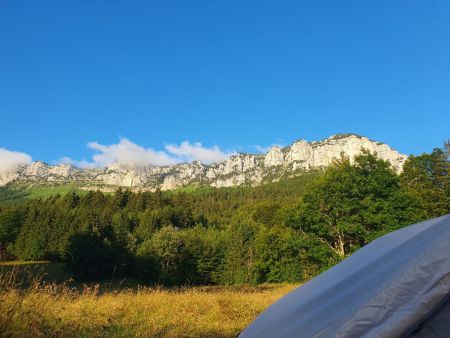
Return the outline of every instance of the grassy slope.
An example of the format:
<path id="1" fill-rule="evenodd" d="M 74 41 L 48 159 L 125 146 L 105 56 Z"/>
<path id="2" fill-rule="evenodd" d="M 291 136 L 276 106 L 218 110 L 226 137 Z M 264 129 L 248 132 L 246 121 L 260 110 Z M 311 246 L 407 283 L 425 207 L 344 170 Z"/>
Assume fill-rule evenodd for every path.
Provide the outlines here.
<path id="1" fill-rule="evenodd" d="M 7 185 L 3 187 L 0 187 L 0 204 L 6 204 L 10 203 L 19 202 L 22 200 L 32 198 L 46 198 L 58 194 L 66 194 L 70 192 L 76 192 L 82 194 L 86 193 L 86 191 L 81 189 L 80 187 L 74 183 L 69 183 L 65 184 L 60 184 L 52 186 L 43 185 L 37 184 L 29 185 L 31 184 L 21 184 Z"/>
<path id="2" fill-rule="evenodd" d="M 136 292 L 132 291 L 109 292 L 99 295 L 96 287 L 87 288 L 81 292 L 74 291 L 66 287 L 51 285 L 37 287 L 22 291 L 12 288 L 0 292 L 0 330 L 5 336 L 16 337 L 32 336 L 37 337 L 191 337 L 235 337 L 260 313 L 268 306 L 294 288 L 294 285 L 274 285 L 254 287 L 207 287 L 172 290 L 156 289 L 142 289 Z"/>
<path id="3" fill-rule="evenodd" d="M 235 337 L 241 331 L 268 306 L 293 289 L 295 285 L 282 284 L 276 285 L 244 286 L 215 286 L 171 289 L 155 288 L 109 289 L 98 285 L 69 287 L 65 284 L 46 283 L 44 279 L 35 278 L 31 284 L 23 283 L 23 279 L 27 274 L 44 276 L 51 280 L 63 280 L 66 276 L 63 272 L 61 265 L 47 262 L 9 262 L 0 264 L 0 336 L 16 337 L 147 337 Z"/>

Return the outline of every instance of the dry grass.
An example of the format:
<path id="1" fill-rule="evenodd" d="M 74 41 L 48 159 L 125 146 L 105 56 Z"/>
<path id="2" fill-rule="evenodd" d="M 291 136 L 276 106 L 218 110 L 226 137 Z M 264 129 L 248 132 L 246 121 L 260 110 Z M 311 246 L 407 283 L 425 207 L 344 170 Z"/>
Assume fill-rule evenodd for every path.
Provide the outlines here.
<path id="1" fill-rule="evenodd" d="M 136 290 L 124 290 L 100 294 L 98 286 L 86 287 L 82 291 L 70 288 L 66 285 L 48 284 L 37 281 L 25 289 L 21 288 L 14 279 L 12 270 L 0 276 L 0 335 L 7 337 L 170 337 L 234 337 L 262 311 L 269 305 L 294 288 L 294 285 L 267 285 L 255 287 L 200 287 L 171 290 L 159 288 L 143 288 Z"/>
<path id="2" fill-rule="evenodd" d="M 32 264 L 47 264 L 51 262 L 47 261 L 21 261 L 15 260 L 17 261 L 0 261 L 0 266 L 13 266 L 26 265 L 28 266 Z"/>

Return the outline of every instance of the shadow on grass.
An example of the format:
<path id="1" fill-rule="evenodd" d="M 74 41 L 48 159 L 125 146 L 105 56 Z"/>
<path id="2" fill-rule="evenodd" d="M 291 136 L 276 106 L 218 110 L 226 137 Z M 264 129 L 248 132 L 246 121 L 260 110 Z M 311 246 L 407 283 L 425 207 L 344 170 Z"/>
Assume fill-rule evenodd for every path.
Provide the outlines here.
<path id="1" fill-rule="evenodd" d="M 82 291 L 86 289 L 96 289 L 99 295 L 105 293 L 125 291 L 135 292 L 146 289 L 160 289 L 169 291 L 180 292 L 188 290 L 194 290 L 205 293 L 220 293 L 224 291 L 233 291 L 243 293 L 255 293 L 263 291 L 271 291 L 280 287 L 280 284 L 240 285 L 193 285 L 167 286 L 151 283 L 147 283 L 141 279 L 125 278 L 117 278 L 83 282 L 77 281 L 73 279 L 71 274 L 66 271 L 64 263 L 41 261 L 25 262 L 27 261 L 12 261 L 10 262 L 0 262 L 0 278 L 4 280 L 6 278 L 10 279 L 10 284 L 14 281 L 14 287 L 18 289 L 25 289 L 36 283 L 41 284 L 49 284 L 53 283 L 67 286 L 75 290 Z"/>
<path id="2" fill-rule="evenodd" d="M 51 262 L 45 261 L 34 261 L 30 262 L 22 261 L 12 261 L 8 262 L 0 262 L 0 277 L 3 281 L 7 280 L 9 286 L 13 286 L 17 289 L 26 289 L 35 284 L 49 284 L 53 283 L 61 285 L 65 285 L 71 288 L 81 291 L 86 288 L 91 288 L 96 287 L 100 293 L 111 292 L 126 290 L 139 290 L 142 286 L 143 282 L 129 278 L 119 278 L 86 282 L 80 282 L 73 279 L 71 274 L 66 271 L 64 263 Z"/>

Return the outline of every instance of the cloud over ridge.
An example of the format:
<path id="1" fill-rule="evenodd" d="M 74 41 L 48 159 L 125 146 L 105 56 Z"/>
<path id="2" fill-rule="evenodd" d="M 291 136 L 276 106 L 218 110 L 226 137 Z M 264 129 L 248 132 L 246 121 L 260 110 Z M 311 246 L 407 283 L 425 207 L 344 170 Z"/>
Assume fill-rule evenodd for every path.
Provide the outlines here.
<path id="1" fill-rule="evenodd" d="M 172 156 L 176 156 L 179 160 L 183 160 L 185 162 L 189 162 L 197 160 L 203 163 L 208 164 L 223 161 L 230 157 L 235 152 L 224 152 L 216 145 L 210 148 L 205 147 L 199 142 L 194 143 L 192 144 L 188 141 L 183 141 L 179 146 L 171 144 L 165 146 L 166 151 L 172 154 Z"/>
<path id="2" fill-rule="evenodd" d="M 88 147 L 99 152 L 100 153 L 93 156 L 93 161 L 101 166 L 106 166 L 112 163 L 116 162 L 134 164 L 151 164 L 160 166 L 176 164 L 176 161 L 163 151 L 157 151 L 151 148 L 145 148 L 136 144 L 125 138 L 121 138 L 119 143 L 110 145 L 103 145 L 97 142 L 89 142 Z"/>
<path id="3" fill-rule="evenodd" d="M 31 156 L 27 154 L 22 152 L 12 151 L 4 148 L 0 148 L 0 173 L 9 171 L 20 165 L 29 164 L 33 161 L 32 160 Z"/>
<path id="4" fill-rule="evenodd" d="M 109 145 L 104 145 L 97 142 L 92 142 L 88 143 L 88 147 L 97 152 L 93 156 L 91 161 L 82 160 L 80 161 L 65 157 L 61 158 L 57 163 L 65 163 L 84 168 L 105 167 L 115 163 L 122 163 L 134 165 L 143 165 L 148 164 L 158 166 L 163 166 L 172 165 L 185 162 L 198 161 L 207 164 L 223 161 L 230 157 L 235 152 L 224 152 L 216 145 L 209 148 L 203 146 L 200 142 L 192 143 L 188 141 L 183 141 L 180 145 L 172 144 L 167 144 L 163 150 L 156 150 L 152 148 L 146 148 L 135 143 L 126 138 L 121 138 L 118 143 Z"/>

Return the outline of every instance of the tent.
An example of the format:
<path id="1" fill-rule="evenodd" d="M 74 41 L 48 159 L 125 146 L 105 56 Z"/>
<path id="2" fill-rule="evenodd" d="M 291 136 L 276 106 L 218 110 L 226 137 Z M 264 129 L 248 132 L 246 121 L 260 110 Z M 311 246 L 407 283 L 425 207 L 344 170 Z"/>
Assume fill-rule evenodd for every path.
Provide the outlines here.
<path id="1" fill-rule="evenodd" d="M 450 214 L 397 230 L 374 241 L 356 252 L 340 263 L 291 292 L 272 305 L 250 324 L 239 336 L 240 338 L 291 337 L 407 337 L 415 338 L 432 337 L 450 337 Z"/>

